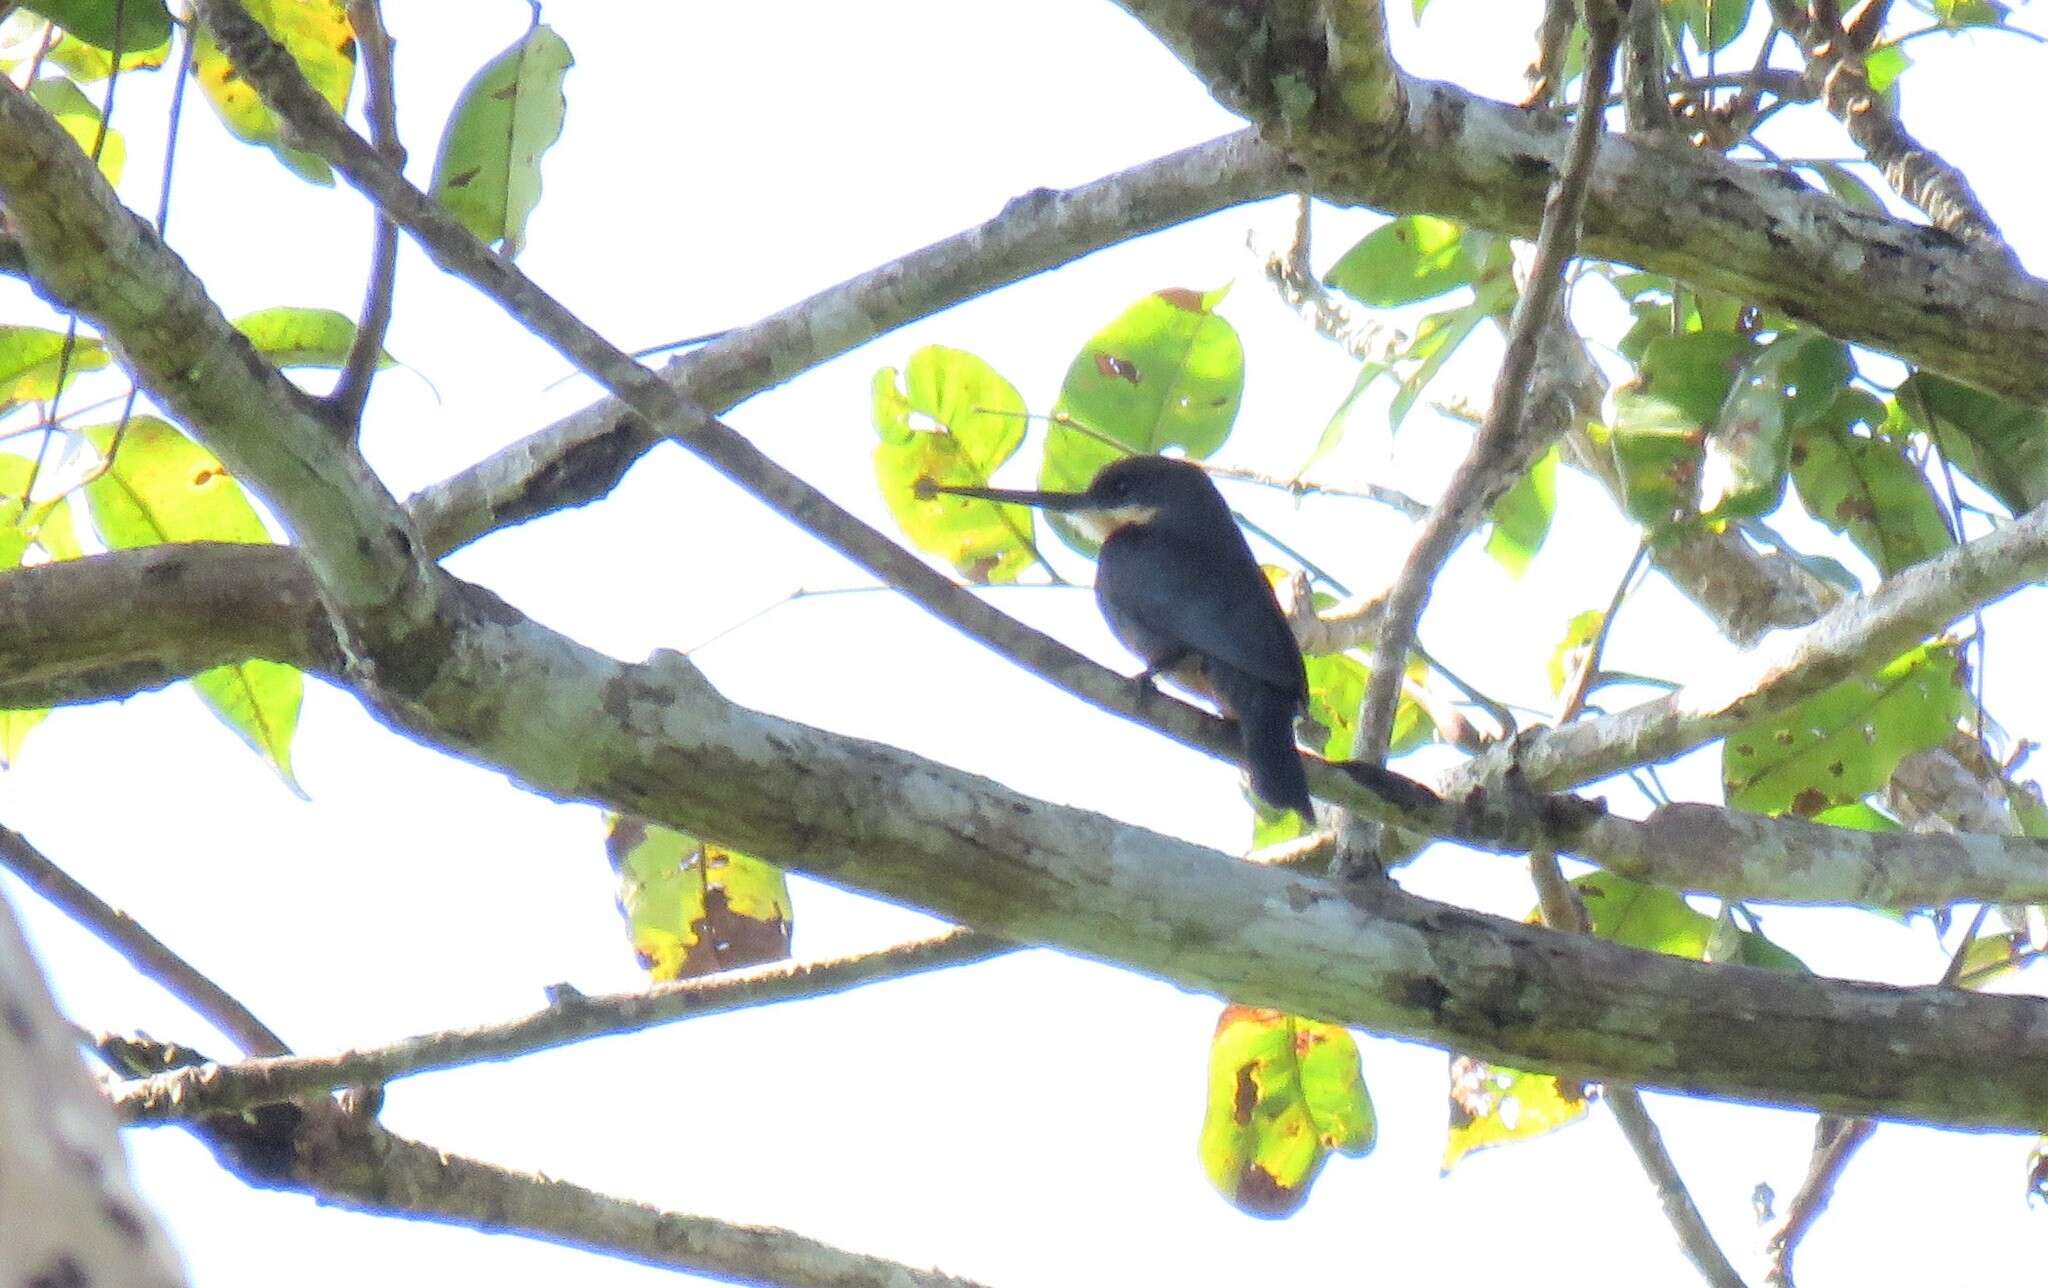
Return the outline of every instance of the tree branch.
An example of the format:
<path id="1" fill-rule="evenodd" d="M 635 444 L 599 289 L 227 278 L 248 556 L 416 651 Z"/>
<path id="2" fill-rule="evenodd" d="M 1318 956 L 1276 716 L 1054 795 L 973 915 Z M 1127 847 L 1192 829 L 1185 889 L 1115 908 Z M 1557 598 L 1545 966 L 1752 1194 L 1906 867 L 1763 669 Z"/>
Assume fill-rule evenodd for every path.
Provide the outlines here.
<path id="1" fill-rule="evenodd" d="M 991 220 L 829 288 L 671 362 L 660 377 L 690 400 L 721 414 L 809 369 L 907 323 L 1124 240 L 1224 208 L 1287 191 L 1280 158 L 1242 131 L 1061 192 L 1042 188 L 1013 200 Z M 633 417 L 621 402 L 607 397 L 415 495 L 409 503 L 431 550 L 444 555 L 490 531 L 600 498 L 660 436 Z"/>
<path id="2" fill-rule="evenodd" d="M 112 1115 L 80 1066 L 70 1027 L 58 1012 L 31 951 L 4 896 L 0 893 L 0 1064 L 0 1195 L 5 1195 L 5 1237 L 0 1239 L 0 1282 L 24 1285 L 104 1285 L 108 1288 L 172 1288 L 185 1282 L 175 1254 L 152 1212 L 134 1190 Z"/>
<path id="3" fill-rule="evenodd" d="M 0 824 L 0 861 L 46 900 L 72 918 L 252 1055 L 273 1056 L 289 1052 L 289 1047 L 240 1002 L 126 914 L 110 906 L 42 854 L 21 835 Z"/>
<path id="4" fill-rule="evenodd" d="M 1534 259 L 1514 310 L 1490 408 L 1470 450 L 1411 546 L 1386 602 L 1372 656 L 1372 674 L 1358 715 L 1357 754 L 1370 763 L 1383 762 L 1415 630 L 1439 570 L 1459 543 L 1564 427 L 1566 423 L 1537 424 L 1548 436 L 1529 433 L 1522 415 L 1543 332 L 1561 321 L 1562 277 L 1576 251 L 1588 184 L 1604 127 L 1605 108 L 1622 21 L 1611 0 L 1588 0 L 1584 7 L 1588 46 L 1578 114 L 1568 148 L 1546 202 Z"/>
<path id="5" fill-rule="evenodd" d="M 520 1056 L 593 1037 L 634 1032 L 665 1023 L 773 1003 L 832 995 L 861 985 L 988 959 L 1017 947 L 992 936 L 957 929 L 940 936 L 839 959 L 734 972 L 625 993 L 591 996 L 571 991 L 555 996 L 547 1007 L 517 1020 L 411 1037 L 379 1047 L 324 1056 L 287 1057 L 195 1065 L 125 1084 L 113 1093 L 116 1112 L 129 1122 L 165 1121 L 244 1109 L 353 1085 L 380 1085 L 410 1074 Z"/>
<path id="6" fill-rule="evenodd" d="M 334 420 L 354 437 L 359 436 L 361 419 L 391 319 L 398 251 L 397 226 L 380 211 L 373 210 L 374 229 L 370 271 L 357 327 L 337 381 L 325 401 Z M 348 0 L 348 18 L 360 49 L 366 85 L 366 112 L 373 144 L 393 167 L 402 169 L 406 157 L 397 132 L 393 64 L 393 43 L 382 21 L 380 0 Z"/>

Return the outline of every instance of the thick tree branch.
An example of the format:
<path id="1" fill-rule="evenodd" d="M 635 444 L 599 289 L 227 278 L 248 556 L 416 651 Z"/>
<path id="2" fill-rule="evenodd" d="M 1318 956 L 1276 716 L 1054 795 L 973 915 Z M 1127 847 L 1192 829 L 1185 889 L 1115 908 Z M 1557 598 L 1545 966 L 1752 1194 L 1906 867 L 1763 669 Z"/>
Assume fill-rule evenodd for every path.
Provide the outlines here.
<path id="1" fill-rule="evenodd" d="M 1961 171 L 1919 142 L 1902 124 L 1886 99 L 1871 88 L 1864 64 L 1867 45 L 1846 37 L 1832 9 L 1818 22 L 1793 0 L 1770 0 L 1775 22 L 1797 39 L 1807 64 L 1806 81 L 1820 86 L 1820 96 L 1830 112 L 1841 121 L 1851 139 L 1900 197 L 1927 215 L 1932 225 L 2016 264 L 2008 244 Z M 1881 25 L 1883 17 L 1881 6 L 1875 20 Z"/>
<path id="2" fill-rule="evenodd" d="M 1679 277 L 1814 324 L 1831 334 L 2024 402 L 2048 402 L 2048 285 L 2019 272 L 2003 256 L 1973 247 L 1948 233 L 1849 208 L 1785 172 L 1645 139 L 1614 137 L 1603 146 L 1593 168 L 1583 232 L 1584 252 Z M 1246 64 L 1244 36 L 1275 20 L 1280 3 L 1121 2 L 1182 58 L 1222 104 L 1262 124 L 1265 138 L 1305 171 L 1307 189 L 1322 199 L 1402 213 L 1429 213 L 1524 238 L 1540 228 L 1542 204 L 1565 148 L 1566 129 L 1553 115 L 1498 103 L 1444 84 L 1403 78 L 1405 115 L 1384 131 L 1363 130 L 1340 113 L 1312 111 L 1283 133 L 1264 64 Z M 1320 56 L 1295 48 L 1288 65 L 1314 68 Z"/>
<path id="3" fill-rule="evenodd" d="M 959 929 L 936 937 L 840 959 L 735 972 L 601 997 L 571 992 L 555 997 L 545 1009 L 512 1021 L 407 1038 L 376 1048 L 352 1050 L 330 1056 L 288 1057 L 195 1065 L 126 1084 L 114 1093 L 115 1110 L 129 1121 L 169 1120 L 247 1108 L 353 1085 L 379 1085 L 413 1073 L 512 1058 L 594 1037 L 633 1032 L 674 1021 L 784 1001 L 828 996 L 865 984 L 983 960 L 1013 950 L 1015 946 L 990 936 Z"/>
<path id="4" fill-rule="evenodd" d="M 168 1288 L 185 1283 L 176 1256 L 153 1214 L 135 1192 L 111 1114 L 81 1066 L 70 1026 L 61 1017 L 4 895 L 0 895 L 0 1060 L 0 1260 L 0 1283 L 26 1285 L 93 1285 L 108 1288 Z"/>

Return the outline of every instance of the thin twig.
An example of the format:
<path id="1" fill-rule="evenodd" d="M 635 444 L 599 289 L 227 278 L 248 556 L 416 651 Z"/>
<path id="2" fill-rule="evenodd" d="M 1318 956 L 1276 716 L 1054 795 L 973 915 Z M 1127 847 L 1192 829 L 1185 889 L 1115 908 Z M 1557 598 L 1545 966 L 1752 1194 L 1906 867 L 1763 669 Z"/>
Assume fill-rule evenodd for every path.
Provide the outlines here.
<path id="1" fill-rule="evenodd" d="M 395 222 L 373 203 L 374 229 L 370 271 L 357 328 L 336 384 L 325 400 L 330 416 L 352 438 L 359 437 L 361 419 L 391 319 L 398 257 L 398 231 Z M 393 63 L 394 45 L 382 21 L 379 0 L 348 0 L 348 14 L 362 58 L 366 87 L 366 112 L 373 146 L 396 171 L 402 169 L 406 157 L 397 131 Z"/>
<path id="2" fill-rule="evenodd" d="M 1015 950 L 1016 944 L 976 932 L 955 930 L 939 936 L 843 958 L 741 971 L 618 994 L 590 995 L 560 988 L 546 1008 L 512 1021 L 414 1036 L 381 1046 L 323 1056 L 262 1058 L 231 1064 L 210 1063 L 131 1082 L 117 1089 L 113 1097 L 118 1113 L 127 1121 L 176 1120 L 303 1097 L 342 1086 L 381 1084 L 414 1073 L 511 1058 L 597 1036 L 627 1033 L 685 1018 L 733 1011 L 779 1001 L 825 996 L 870 983 L 981 960 Z"/>
<path id="3" fill-rule="evenodd" d="M 1588 55 L 1582 82 L 1582 104 L 1563 164 L 1549 192 L 1529 279 L 1516 306 L 1488 417 L 1466 458 L 1420 532 L 1389 595 L 1374 653 L 1372 678 L 1360 712 L 1357 754 L 1369 763 L 1381 763 L 1392 728 L 1400 677 L 1436 573 L 1470 528 L 1546 443 L 1523 441 L 1522 412 L 1541 337 L 1558 309 L 1565 267 L 1574 256 L 1594 158 L 1603 128 L 1602 110 L 1611 82 L 1620 19 L 1610 0 L 1591 0 L 1587 9 Z"/>
<path id="4" fill-rule="evenodd" d="M 1227 478 L 1287 492 L 1294 496 L 1315 495 L 1370 501 L 1395 509 L 1410 519 L 1420 518 L 1428 513 L 1428 507 L 1399 490 L 1368 483 L 1356 485 L 1339 485 L 1312 481 L 1300 478 L 1285 478 L 1247 468 L 1195 462 L 1213 477 Z"/>
<path id="5" fill-rule="evenodd" d="M 290 1051 L 288 1046 L 239 1001 L 146 930 L 130 916 L 114 908 L 53 863 L 22 836 L 0 824 L 0 861 L 46 900 L 65 913 L 238 1044 L 248 1054 L 274 1057 Z"/>

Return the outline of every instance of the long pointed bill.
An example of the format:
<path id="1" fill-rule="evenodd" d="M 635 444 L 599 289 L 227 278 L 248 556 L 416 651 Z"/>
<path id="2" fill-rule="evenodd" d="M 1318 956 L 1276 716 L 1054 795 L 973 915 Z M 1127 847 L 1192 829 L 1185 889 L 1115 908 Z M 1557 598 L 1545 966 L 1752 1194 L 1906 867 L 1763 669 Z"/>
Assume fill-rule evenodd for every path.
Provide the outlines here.
<path id="1" fill-rule="evenodd" d="M 940 485 L 926 479 L 920 479 L 913 490 L 921 500 L 940 494 L 952 495 L 1064 512 L 1070 512 L 1099 508 L 1086 493 L 1052 492 Z"/>
<path id="2" fill-rule="evenodd" d="M 1128 503 L 1109 507 L 1085 493 L 1054 492 L 939 485 L 929 480 L 919 480 L 913 491 L 923 500 L 942 494 L 1027 506 L 1060 513 L 1089 539 L 1099 544 L 1122 527 L 1148 522 L 1157 512 L 1157 506 Z"/>

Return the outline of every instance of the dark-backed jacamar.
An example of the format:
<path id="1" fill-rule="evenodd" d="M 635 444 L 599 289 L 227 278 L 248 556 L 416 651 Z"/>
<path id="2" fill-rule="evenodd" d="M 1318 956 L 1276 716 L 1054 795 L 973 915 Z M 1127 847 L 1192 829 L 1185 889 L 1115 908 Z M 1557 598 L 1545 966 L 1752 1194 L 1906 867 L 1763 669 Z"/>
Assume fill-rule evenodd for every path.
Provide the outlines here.
<path id="1" fill-rule="evenodd" d="M 1244 761 L 1254 792 L 1272 806 L 1299 811 L 1311 823 L 1314 815 L 1292 728 L 1308 697 L 1302 654 L 1264 576 L 1220 493 L 1203 470 L 1185 460 L 1139 455 L 1113 462 L 1100 470 L 1084 493 L 1069 493 L 933 486 L 929 490 L 1059 511 L 1101 543 L 1095 589 L 1101 611 L 1118 639 L 1146 662 L 1146 677 L 1163 674 L 1211 700 L 1239 725 Z"/>

